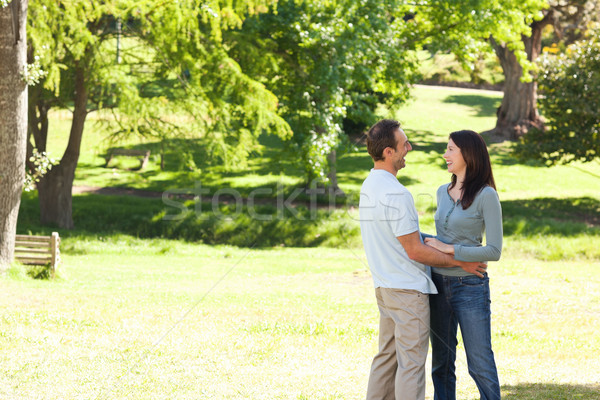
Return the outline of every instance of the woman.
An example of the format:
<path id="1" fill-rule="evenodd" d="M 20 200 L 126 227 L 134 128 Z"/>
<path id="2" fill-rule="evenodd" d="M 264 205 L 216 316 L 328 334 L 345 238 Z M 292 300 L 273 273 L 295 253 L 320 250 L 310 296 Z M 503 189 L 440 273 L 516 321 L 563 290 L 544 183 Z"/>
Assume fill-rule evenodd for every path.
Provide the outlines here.
<path id="1" fill-rule="evenodd" d="M 451 182 L 440 187 L 437 192 L 437 211 L 435 215 L 437 238 L 425 238 L 427 244 L 443 252 L 454 255 L 456 260 L 467 261 L 497 261 L 500 257 L 502 245 L 502 222 L 501 207 L 496 190 L 487 147 L 481 136 L 473 131 L 464 130 L 451 133 L 444 157 L 448 170 L 452 175 Z M 451 268 L 432 268 L 432 278 L 438 290 L 438 295 L 430 295 L 432 358 L 432 374 L 436 400 L 456 399 L 456 385 L 455 366 L 457 339 L 457 328 L 459 324 L 466 353 L 469 373 L 475 381 L 482 400 L 500 399 L 500 386 L 491 343 L 489 278 L 486 273 L 482 279 L 457 267 Z M 485 229 L 486 245 L 482 246 L 482 237 Z"/>

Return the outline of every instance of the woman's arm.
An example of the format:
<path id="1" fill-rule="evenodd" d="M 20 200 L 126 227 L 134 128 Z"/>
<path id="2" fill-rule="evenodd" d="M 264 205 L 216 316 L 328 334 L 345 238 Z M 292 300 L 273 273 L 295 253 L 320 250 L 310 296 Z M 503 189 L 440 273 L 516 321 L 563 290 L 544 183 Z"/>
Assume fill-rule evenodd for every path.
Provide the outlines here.
<path id="1" fill-rule="evenodd" d="M 498 261 L 500 258 L 502 247 L 503 230 L 502 223 L 502 212 L 500 203 L 496 191 L 491 188 L 487 188 L 479 195 L 483 196 L 481 204 L 486 236 L 486 246 L 474 247 L 458 245 L 454 245 L 454 255 L 456 260 L 467 261 Z"/>
<path id="2" fill-rule="evenodd" d="M 454 245 L 442 242 L 436 238 L 431 236 L 427 237 L 424 237 L 424 241 L 427 245 L 447 254 L 454 255 L 455 251 L 454 249 Z"/>

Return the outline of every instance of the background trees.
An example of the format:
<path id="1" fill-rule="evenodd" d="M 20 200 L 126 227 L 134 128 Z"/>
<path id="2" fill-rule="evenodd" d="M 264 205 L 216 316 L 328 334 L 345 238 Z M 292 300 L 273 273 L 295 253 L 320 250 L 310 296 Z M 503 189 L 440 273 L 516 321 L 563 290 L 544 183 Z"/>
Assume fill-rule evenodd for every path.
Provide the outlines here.
<path id="1" fill-rule="evenodd" d="M 31 95 L 30 118 L 32 145 L 40 151 L 45 151 L 48 129 L 47 111 L 53 107 L 67 107 L 74 113 L 67 147 L 59 162 L 38 184 L 42 223 L 52 223 L 64 228 L 72 228 L 72 186 L 87 115 L 91 112 L 109 108 L 119 108 L 109 125 L 119 135 L 138 134 L 162 139 L 175 136 L 203 136 L 212 155 L 229 164 L 241 163 L 252 149 L 258 135 L 265 130 L 284 136 L 289 134 L 289 128 L 276 113 L 276 98 L 260 84 L 248 78 L 228 55 L 222 44 L 222 31 L 240 24 L 245 15 L 267 10 L 270 0 L 237 2 L 234 7 L 228 2 L 214 2 L 210 4 L 195 0 L 174 3 L 149 1 L 139 2 L 108 1 L 100 3 L 35 0 L 32 4 L 30 16 L 31 34 L 31 56 L 39 56 L 43 67 L 49 72 L 41 87 Z M 116 38 L 119 33 L 116 23 L 121 23 L 123 34 L 130 38 L 129 45 L 121 47 L 117 56 Z"/>
<path id="2" fill-rule="evenodd" d="M 514 48 L 500 40 L 495 36 L 491 36 L 490 41 L 499 60 L 505 76 L 504 91 L 504 97 L 501 105 L 498 110 L 498 118 L 496 127 L 489 132 L 507 139 L 516 139 L 524 135 L 532 128 L 543 129 L 544 122 L 540 117 L 537 107 L 537 80 L 531 77 L 527 68 L 527 64 L 523 64 Z M 543 33 L 546 27 L 552 27 L 556 40 L 571 43 L 581 37 L 588 28 L 589 22 L 598 18 L 598 0 L 549 0 L 539 16 L 532 20 L 525 13 L 524 17 L 529 25 L 529 32 L 521 36 L 522 48 L 526 54 L 526 58 L 529 63 L 535 63 L 541 53 Z M 539 7 L 539 4 L 530 4 L 534 7 Z M 525 5 L 534 2 L 524 2 Z"/>
<path id="3" fill-rule="evenodd" d="M 27 0 L 12 0 L 12 2 L 0 1 L 0 194 L 0 261 L 0 272 L 4 271 L 12 261 L 14 253 L 14 248 L 17 219 L 24 179 L 25 165 L 25 145 L 27 124 L 26 41 Z"/>
<path id="4" fill-rule="evenodd" d="M 522 83 L 520 77 L 528 74 L 540 46 L 542 27 L 551 23 L 559 27 L 557 15 L 570 15 L 569 20 L 584 21 L 590 1 L 574 0 L 569 9 L 563 0 L 546 9 L 544 0 L 448 2 L 441 0 L 411 2 L 374 0 L 299 0 L 217 1 L 208 3 L 198 0 L 171 2 L 114 0 L 96 3 L 33 0 L 30 9 L 30 63 L 37 57 L 48 73 L 41 86 L 30 89 L 30 138 L 28 150 L 44 151 L 49 131 L 47 114 L 54 107 L 67 108 L 74 112 L 69 142 L 59 164 L 38 184 L 42 222 L 72 228 L 71 191 L 87 114 L 98 111 L 113 139 L 137 135 L 169 147 L 172 138 L 193 139 L 200 144 L 207 159 L 234 168 L 243 168 L 249 155 L 259 149 L 257 137 L 265 131 L 287 139 L 292 156 L 303 165 L 307 182 L 318 181 L 339 192 L 336 177 L 336 151 L 348 148 L 350 134 L 360 133 L 377 119 L 377 107 L 395 107 L 408 98 L 410 85 L 419 81 L 417 52 L 422 49 L 452 51 L 465 61 L 474 60 L 493 45 L 502 62 L 506 78 L 505 96 L 494 132 L 507 137 L 518 137 L 531 126 L 542 126 L 536 107 L 536 82 Z M 193 158 L 190 148 L 180 149 L 182 156 Z"/>
<path id="5" fill-rule="evenodd" d="M 62 2 L 40 1 L 32 1 L 29 15 L 31 44 L 30 55 L 39 57 L 43 67 L 49 72 L 42 85 L 32 89 L 29 115 L 31 138 L 34 143 L 28 145 L 29 149 L 36 148 L 40 151 L 45 151 L 48 134 L 48 125 L 47 114 L 50 109 L 57 106 L 70 109 L 73 115 L 68 143 L 60 162 L 49 171 L 38 184 L 41 223 L 54 223 L 63 228 L 73 228 L 73 221 L 71 216 L 72 200 L 71 192 L 75 171 L 79 157 L 82 136 L 88 114 L 105 106 L 109 96 L 111 78 L 108 71 L 114 59 L 106 57 L 104 45 L 111 35 L 109 13 L 117 11 L 112 2 L 97 3 L 89 2 L 78 2 L 66 4 Z"/>
<path id="6" fill-rule="evenodd" d="M 488 44 L 486 39 L 493 35 L 514 51 L 517 60 L 525 60 L 521 35 L 529 31 L 528 23 L 544 5 L 542 0 L 503 2 L 490 1 L 456 2 L 439 1 L 413 2 L 367 0 L 359 1 L 279 1 L 274 11 L 247 19 L 241 29 L 229 32 L 225 36 L 233 55 L 250 75 L 264 83 L 279 98 L 281 114 L 292 127 L 294 147 L 300 154 L 304 164 L 307 180 L 320 179 L 337 190 L 335 175 L 335 151 L 347 138 L 346 134 L 360 132 L 376 120 L 375 111 L 379 105 L 397 106 L 408 98 L 410 85 L 419 81 L 416 51 L 426 47 L 432 51 L 439 49 L 454 52 L 467 61 L 475 59 Z"/>
<path id="7" fill-rule="evenodd" d="M 600 91 L 600 35 L 597 31 L 590 41 L 576 43 L 568 47 L 566 52 L 556 57 L 545 56 L 541 64 L 542 71 L 538 78 L 539 86 L 543 95 L 539 100 L 546 124 L 546 130 L 538 129 L 531 130 L 524 137 L 519 152 L 522 157 L 540 159 L 550 165 L 575 161 L 589 161 L 600 157 L 600 99 L 598 95 Z"/>
<path id="8" fill-rule="evenodd" d="M 252 77 L 264 83 L 279 99 L 280 113 L 294 132 L 292 147 L 299 162 L 303 163 L 308 183 L 316 179 L 328 184 L 338 192 L 335 170 L 336 150 L 349 141 L 344 133 L 359 133 L 376 120 L 375 110 L 380 104 L 397 105 L 408 97 L 409 84 L 415 81 L 417 64 L 415 56 L 409 51 L 415 48 L 412 23 L 404 21 L 401 2 L 376 0 L 354 1 L 306 1 L 280 0 L 273 11 L 247 19 L 241 29 L 229 32 L 225 36 L 233 55 Z"/>

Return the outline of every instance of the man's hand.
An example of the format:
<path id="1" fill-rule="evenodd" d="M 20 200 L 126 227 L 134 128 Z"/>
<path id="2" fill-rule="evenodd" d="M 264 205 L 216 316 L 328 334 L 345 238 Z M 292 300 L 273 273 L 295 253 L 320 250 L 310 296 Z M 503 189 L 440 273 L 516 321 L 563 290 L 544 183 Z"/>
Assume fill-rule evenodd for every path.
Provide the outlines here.
<path id="1" fill-rule="evenodd" d="M 487 269 L 487 264 L 482 262 L 472 262 L 456 261 L 456 264 L 461 267 L 461 268 L 467 272 L 474 274 L 481 278 L 483 278 L 483 273 L 485 273 Z"/>

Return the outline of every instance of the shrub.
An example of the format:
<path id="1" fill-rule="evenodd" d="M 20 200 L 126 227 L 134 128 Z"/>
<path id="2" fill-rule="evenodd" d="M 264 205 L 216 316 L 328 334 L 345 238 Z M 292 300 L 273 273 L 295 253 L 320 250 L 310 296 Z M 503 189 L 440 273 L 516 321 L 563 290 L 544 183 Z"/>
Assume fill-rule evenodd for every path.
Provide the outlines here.
<path id="1" fill-rule="evenodd" d="M 557 56 L 547 55 L 542 59 L 541 66 L 542 70 L 538 79 L 540 92 L 539 105 L 546 124 L 546 130 L 533 129 L 524 136 L 517 148 L 517 153 L 523 158 L 533 158 L 545 161 L 547 165 L 564 164 L 574 161 L 590 161 L 600 156 L 600 84 L 600 44 L 597 39 L 573 44 L 564 53 Z M 600 32 L 595 37 L 600 39 Z"/>

